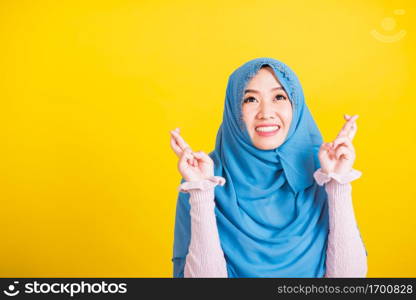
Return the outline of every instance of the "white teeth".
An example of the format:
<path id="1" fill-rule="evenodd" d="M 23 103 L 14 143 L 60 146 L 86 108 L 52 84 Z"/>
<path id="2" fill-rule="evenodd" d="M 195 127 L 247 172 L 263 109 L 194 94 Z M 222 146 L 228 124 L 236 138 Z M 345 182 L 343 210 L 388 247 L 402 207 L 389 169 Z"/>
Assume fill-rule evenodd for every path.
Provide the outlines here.
<path id="1" fill-rule="evenodd" d="M 258 127 L 257 126 L 256 131 L 266 132 L 269 132 L 274 131 L 280 128 L 279 126 L 268 126 L 266 127 Z"/>

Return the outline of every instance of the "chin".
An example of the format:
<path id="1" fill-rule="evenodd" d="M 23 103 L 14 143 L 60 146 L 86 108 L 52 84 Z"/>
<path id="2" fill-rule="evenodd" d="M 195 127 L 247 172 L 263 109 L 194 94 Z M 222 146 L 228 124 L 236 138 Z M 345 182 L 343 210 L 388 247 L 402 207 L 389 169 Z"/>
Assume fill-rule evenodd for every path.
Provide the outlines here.
<path id="1" fill-rule="evenodd" d="M 284 140 L 282 140 L 280 136 L 269 137 L 267 138 L 257 136 L 255 132 L 251 132 L 250 136 L 253 144 L 257 149 L 266 150 L 272 150 L 277 148 L 282 144 Z"/>

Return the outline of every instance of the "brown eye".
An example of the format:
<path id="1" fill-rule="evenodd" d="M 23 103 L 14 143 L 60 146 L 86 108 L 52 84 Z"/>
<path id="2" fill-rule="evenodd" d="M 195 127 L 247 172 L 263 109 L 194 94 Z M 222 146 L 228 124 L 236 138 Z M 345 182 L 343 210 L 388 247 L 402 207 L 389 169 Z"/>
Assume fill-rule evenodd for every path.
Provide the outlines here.
<path id="1" fill-rule="evenodd" d="M 246 103 L 251 101 L 249 100 L 257 100 L 253 97 L 249 97 L 245 99 L 244 99 L 243 103 Z"/>
<path id="2" fill-rule="evenodd" d="M 282 95 L 278 95 L 275 97 L 279 100 L 286 100 L 286 97 Z M 282 98 L 279 98 L 280 97 Z"/>

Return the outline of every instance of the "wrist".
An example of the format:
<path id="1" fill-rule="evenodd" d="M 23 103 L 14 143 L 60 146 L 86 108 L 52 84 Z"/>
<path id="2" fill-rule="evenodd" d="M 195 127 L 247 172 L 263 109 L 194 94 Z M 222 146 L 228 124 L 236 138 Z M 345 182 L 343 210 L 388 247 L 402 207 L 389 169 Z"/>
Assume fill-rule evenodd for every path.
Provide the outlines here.
<path id="1" fill-rule="evenodd" d="M 216 186 L 216 185 L 220 185 L 222 186 L 224 185 L 226 181 L 224 177 L 218 176 L 211 176 L 204 179 L 202 179 L 194 181 L 187 181 L 181 184 L 178 188 L 180 191 L 184 192 L 188 192 L 193 189 L 206 190 Z"/>
<path id="2" fill-rule="evenodd" d="M 322 169 L 320 167 L 319 169 L 315 171 L 313 175 L 318 184 L 322 186 L 323 185 L 332 181 L 334 181 L 340 184 L 344 184 L 354 180 L 362 176 L 362 172 L 354 169 L 352 169 L 346 173 L 344 173 L 341 175 L 337 173 L 333 172 L 329 172 L 328 174 L 324 173 Z"/>
<path id="3" fill-rule="evenodd" d="M 188 179 L 190 180 L 185 179 L 186 181 L 191 182 L 197 182 L 206 180 L 210 180 L 208 179 L 210 178 L 214 175 L 210 176 L 200 177 L 193 177 Z"/>

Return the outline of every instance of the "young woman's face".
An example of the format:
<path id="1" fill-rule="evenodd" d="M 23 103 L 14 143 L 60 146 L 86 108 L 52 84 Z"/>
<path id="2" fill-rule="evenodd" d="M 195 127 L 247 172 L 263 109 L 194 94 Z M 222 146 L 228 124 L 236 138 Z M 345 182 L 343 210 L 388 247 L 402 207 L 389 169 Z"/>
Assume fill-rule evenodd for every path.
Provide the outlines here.
<path id="1" fill-rule="evenodd" d="M 268 150 L 276 148 L 282 144 L 286 137 L 289 130 L 292 119 L 292 106 L 288 96 L 276 77 L 271 67 L 267 66 L 260 69 L 256 75 L 251 79 L 247 85 L 243 95 L 242 110 L 242 115 L 253 144 L 257 149 Z M 265 127 L 262 125 L 269 125 Z"/>

